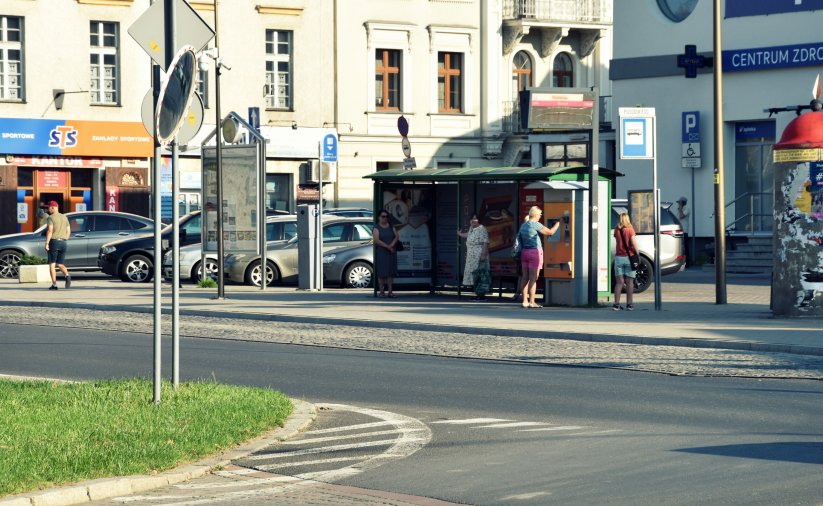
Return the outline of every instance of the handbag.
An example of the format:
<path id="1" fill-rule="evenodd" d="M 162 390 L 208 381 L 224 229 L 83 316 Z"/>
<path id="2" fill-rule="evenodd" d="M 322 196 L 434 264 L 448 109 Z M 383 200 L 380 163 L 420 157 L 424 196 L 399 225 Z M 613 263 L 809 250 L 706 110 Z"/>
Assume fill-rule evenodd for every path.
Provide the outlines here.
<path id="1" fill-rule="evenodd" d="M 618 229 L 618 236 L 620 237 L 624 247 L 629 254 L 628 256 L 630 264 L 633 270 L 638 270 L 640 266 L 640 262 L 639 255 L 636 253 L 632 254 L 629 246 L 626 242 L 625 238 L 622 232 L 622 229 Z"/>
<path id="2" fill-rule="evenodd" d="M 488 259 L 479 262 L 477 269 L 472 272 L 473 284 L 475 294 L 481 297 L 489 293 L 491 284 L 490 267 Z"/>
<path id="3" fill-rule="evenodd" d="M 511 250 L 511 258 L 517 259 L 520 257 L 522 249 L 522 245 L 520 241 L 520 236 L 519 231 L 515 238 L 515 240 Z"/>

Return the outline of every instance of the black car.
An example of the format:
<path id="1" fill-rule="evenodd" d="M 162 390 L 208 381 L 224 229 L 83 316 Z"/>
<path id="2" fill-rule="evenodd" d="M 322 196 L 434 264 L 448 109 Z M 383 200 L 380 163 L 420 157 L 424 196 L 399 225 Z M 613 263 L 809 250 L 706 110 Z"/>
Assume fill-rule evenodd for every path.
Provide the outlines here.
<path id="1" fill-rule="evenodd" d="M 71 230 L 71 235 L 64 264 L 71 270 L 96 271 L 98 267 L 96 260 L 100 246 L 116 239 L 141 235 L 153 228 L 153 220 L 133 214 L 107 211 L 66 212 Z M 46 232 L 46 224 L 32 232 L 0 236 L 0 278 L 16 278 L 18 274 L 18 265 L 21 257 L 27 255 L 47 257 L 44 247 Z"/>
<path id="2" fill-rule="evenodd" d="M 102 272 L 117 277 L 126 282 L 148 282 L 153 276 L 154 256 L 154 233 L 128 239 L 115 241 L 105 244 L 100 248 L 97 262 Z M 201 242 L 201 216 L 200 211 L 196 211 L 180 218 L 179 224 L 180 236 L 180 245 L 184 246 Z M 162 230 L 163 248 L 171 247 L 173 229 L 171 225 Z"/>

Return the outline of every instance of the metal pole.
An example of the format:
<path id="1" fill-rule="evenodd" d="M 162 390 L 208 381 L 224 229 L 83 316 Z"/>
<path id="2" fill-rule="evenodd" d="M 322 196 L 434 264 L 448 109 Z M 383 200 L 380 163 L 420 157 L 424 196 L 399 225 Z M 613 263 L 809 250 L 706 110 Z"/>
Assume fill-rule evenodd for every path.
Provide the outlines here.
<path id="1" fill-rule="evenodd" d="M 218 286 L 217 299 L 225 299 L 224 282 L 224 252 L 223 229 L 223 184 L 222 161 L 222 119 L 220 105 L 220 86 L 221 64 L 219 57 L 218 26 L 218 1 L 214 0 L 214 25 L 215 37 L 214 35 L 216 56 L 215 65 L 215 101 L 216 123 L 216 167 L 217 189 L 217 242 Z"/>
<path id="2" fill-rule="evenodd" d="M 159 277 L 155 276 L 153 286 L 153 402 L 158 405 L 161 400 L 161 374 L 162 364 L 161 360 L 162 340 L 162 310 L 161 281 Z M 161 214 L 161 208 L 162 204 L 160 187 L 161 171 L 160 167 L 161 161 L 161 150 L 158 141 L 157 122 L 153 115 L 153 122 L 154 153 L 152 163 L 153 214 L 155 222 L 154 231 L 154 251 L 161 251 L 161 235 L 162 227 Z M 153 63 L 152 71 L 153 111 L 156 111 L 160 88 L 160 66 Z"/>
<path id="3" fill-rule="evenodd" d="M 267 219 L 266 212 L 267 207 L 266 198 L 266 148 L 265 143 L 262 139 L 257 139 L 258 147 L 258 157 L 260 166 L 259 173 L 259 211 L 259 227 L 260 231 L 259 242 L 259 247 L 261 259 L 266 259 L 266 247 L 267 243 L 266 230 Z M 261 281 L 261 291 L 265 291 L 267 283 Z"/>
<path id="4" fill-rule="evenodd" d="M 176 139 L 171 143 L 172 155 L 172 203 L 173 207 L 172 214 L 173 229 L 172 252 L 172 384 L 176 390 L 179 386 L 179 366 L 180 326 L 179 302 L 180 288 L 179 266 L 180 246 L 180 236 L 179 223 L 180 215 L 178 202 L 179 198 L 179 179 L 177 175 L 179 164 L 179 149 Z M 159 262 L 155 262 L 155 276 L 160 277 Z M 162 260 L 161 255 L 156 256 Z"/>
<path id="5" fill-rule="evenodd" d="M 715 255 L 716 277 L 716 304 L 727 304 L 726 283 L 725 230 L 724 183 L 723 132 L 722 89 L 722 37 L 721 14 L 721 0 L 714 0 L 713 24 L 714 50 L 714 98 L 713 102 L 714 110 L 714 156 L 715 160 L 714 183 L 715 215 Z"/>
<path id="6" fill-rule="evenodd" d="M 658 185 L 658 180 L 657 159 L 658 155 L 657 150 L 656 116 L 652 118 L 653 126 L 653 192 L 654 226 L 654 273 L 653 271 L 655 290 L 655 310 L 661 310 L 661 291 L 660 268 L 660 197 Z"/>
<path id="7" fill-rule="evenodd" d="M 589 212 L 590 224 L 588 232 L 589 251 L 588 262 L 588 306 L 596 306 L 598 302 L 598 238 L 600 233 L 599 226 L 599 129 L 599 92 L 596 85 L 593 89 L 595 96 L 593 114 L 593 121 L 591 137 L 591 162 L 589 172 Z M 595 59 L 595 68 L 599 68 L 598 59 Z M 600 74 L 596 70 L 596 75 Z"/>

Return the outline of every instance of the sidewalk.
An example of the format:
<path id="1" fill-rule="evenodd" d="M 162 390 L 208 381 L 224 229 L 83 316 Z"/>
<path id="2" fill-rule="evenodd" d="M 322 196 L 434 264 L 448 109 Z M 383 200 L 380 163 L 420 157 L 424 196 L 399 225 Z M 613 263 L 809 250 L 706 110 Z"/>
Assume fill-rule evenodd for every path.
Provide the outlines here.
<path id="1" fill-rule="evenodd" d="M 540 309 L 524 309 L 518 304 L 510 302 L 510 294 L 499 300 L 496 295 L 484 303 L 471 302 L 468 294 L 430 294 L 426 292 L 398 292 L 398 299 L 376 299 L 370 290 L 327 289 L 322 292 L 299 291 L 293 286 L 269 288 L 264 291 L 249 286 L 225 285 L 225 300 L 215 300 L 216 290 L 184 285 L 180 292 L 180 315 L 214 316 L 292 322 L 333 324 L 392 329 L 420 330 L 658 345 L 666 345 L 823 355 L 823 322 L 818 319 L 775 319 L 769 309 L 770 291 L 768 278 L 747 275 L 729 276 L 727 280 L 727 305 L 715 305 L 714 273 L 695 269 L 663 278 L 661 311 L 654 310 L 654 287 L 635 297 L 635 312 L 613 312 L 610 307 L 594 308 L 549 307 Z M 85 309 L 152 312 L 153 284 L 129 284 L 110 278 L 77 276 L 70 290 L 48 291 L 47 285 L 19 284 L 14 280 L 0 280 L 0 305 L 44 307 L 76 307 Z M 171 287 L 163 284 L 163 308 L 166 313 L 171 310 Z"/>

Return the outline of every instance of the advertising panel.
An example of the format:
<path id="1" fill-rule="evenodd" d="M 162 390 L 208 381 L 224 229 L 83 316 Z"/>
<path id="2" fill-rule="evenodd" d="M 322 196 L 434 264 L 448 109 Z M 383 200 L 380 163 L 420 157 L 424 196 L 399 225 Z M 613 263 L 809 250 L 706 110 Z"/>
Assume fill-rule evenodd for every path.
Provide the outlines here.
<path id="1" fill-rule="evenodd" d="M 238 145 L 222 147 L 223 199 L 223 230 L 224 252 L 235 252 L 258 253 L 257 197 L 258 193 L 258 149 L 256 145 Z M 216 148 L 206 146 L 202 151 L 202 160 L 204 188 L 204 204 L 205 216 L 203 221 L 204 243 L 204 251 L 217 251 L 217 204 Z"/>
<path id="2" fill-rule="evenodd" d="M 807 11 L 823 10 L 823 0 L 726 0 L 725 7 L 725 18 L 754 16 Z"/>
<path id="3" fill-rule="evenodd" d="M 436 235 L 439 239 L 435 244 L 437 261 L 436 270 L 436 279 L 435 284 L 439 286 L 457 286 L 459 281 L 458 274 L 464 261 L 458 257 L 460 238 L 456 235 L 456 231 L 459 227 L 458 218 L 458 196 L 456 184 L 439 184 L 434 187 L 437 206 Z"/>
<path id="4" fill-rule="evenodd" d="M 383 194 L 384 209 L 389 212 L 390 220 L 403 244 L 403 250 L 396 253 L 398 278 L 426 278 L 419 281 L 431 281 L 432 269 L 432 243 L 430 227 L 432 223 L 434 214 L 433 195 L 435 189 L 431 186 L 406 186 L 394 188 L 385 188 Z"/>
<path id="5" fill-rule="evenodd" d="M 0 153 L 15 154 L 87 157 L 119 157 L 136 158 L 153 156 L 153 141 L 151 136 L 147 134 L 141 122 L 115 122 L 6 118 L 0 118 Z"/>
<path id="6" fill-rule="evenodd" d="M 515 208 L 518 188 L 516 183 L 502 183 L 486 184 L 478 183 L 476 192 L 478 204 L 477 212 L 480 223 L 487 228 L 489 239 L 489 257 L 492 276 L 517 276 L 515 263 L 510 254 L 516 234 L 522 221 Z"/>

